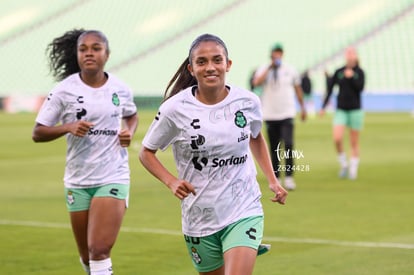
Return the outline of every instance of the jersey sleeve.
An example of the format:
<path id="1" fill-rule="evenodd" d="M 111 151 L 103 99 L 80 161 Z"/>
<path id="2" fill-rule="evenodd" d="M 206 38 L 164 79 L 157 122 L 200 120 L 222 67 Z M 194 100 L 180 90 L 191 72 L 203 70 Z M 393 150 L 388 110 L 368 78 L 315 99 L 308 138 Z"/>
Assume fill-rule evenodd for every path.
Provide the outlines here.
<path id="1" fill-rule="evenodd" d="M 61 113 L 64 107 L 62 103 L 62 101 L 59 95 L 53 91 L 51 92 L 50 92 L 45 100 L 42 105 L 38 114 L 36 118 L 36 122 L 43 125 L 51 127 L 57 124 L 61 118 Z"/>
<path id="2" fill-rule="evenodd" d="M 261 131 L 263 120 L 262 115 L 262 111 L 260 99 L 255 95 L 254 95 L 253 99 L 252 112 L 251 131 L 251 135 L 255 138 L 258 136 Z"/>
<path id="3" fill-rule="evenodd" d="M 123 106 L 122 111 L 122 117 L 128 117 L 133 115 L 137 112 L 137 108 L 135 104 L 133 99 L 133 95 L 132 91 L 128 90 L 127 92 L 126 101 Z"/>
<path id="4" fill-rule="evenodd" d="M 179 133 L 179 129 L 173 121 L 169 116 L 165 109 L 161 107 L 149 128 L 142 142 L 143 146 L 151 150 L 159 150 L 157 149 L 165 150 L 170 144 L 174 142 Z"/>

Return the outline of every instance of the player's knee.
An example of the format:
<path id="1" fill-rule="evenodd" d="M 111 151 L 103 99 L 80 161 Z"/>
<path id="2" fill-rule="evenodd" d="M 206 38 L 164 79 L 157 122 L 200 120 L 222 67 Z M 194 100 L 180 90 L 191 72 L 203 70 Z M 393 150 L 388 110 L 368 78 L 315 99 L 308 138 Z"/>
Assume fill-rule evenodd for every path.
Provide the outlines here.
<path id="1" fill-rule="evenodd" d="M 334 135 L 333 138 L 334 143 L 336 144 L 340 144 L 342 143 L 342 139 L 343 139 L 342 135 Z"/>
<path id="2" fill-rule="evenodd" d="M 106 259 L 110 257 L 110 253 L 112 246 L 100 243 L 95 243 L 97 244 L 91 244 L 89 247 L 89 258 L 92 260 L 101 260 Z"/>

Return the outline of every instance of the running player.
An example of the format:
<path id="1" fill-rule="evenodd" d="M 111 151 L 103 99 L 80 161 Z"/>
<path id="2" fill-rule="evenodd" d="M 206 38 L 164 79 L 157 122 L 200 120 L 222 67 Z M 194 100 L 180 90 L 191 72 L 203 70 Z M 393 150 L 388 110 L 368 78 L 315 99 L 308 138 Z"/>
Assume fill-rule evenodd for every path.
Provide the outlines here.
<path id="1" fill-rule="evenodd" d="M 272 201 L 284 204 L 287 194 L 275 176 L 265 141 L 261 133 L 262 117 L 259 98 L 251 92 L 226 84 L 225 77 L 233 62 L 228 58 L 228 51 L 223 41 L 215 35 L 205 34 L 198 37 L 191 45 L 188 56 L 170 82 L 165 93 L 165 100 L 143 140 L 143 145 L 139 156 L 144 167 L 169 188 L 176 197 L 181 200 L 182 212 L 182 228 L 188 252 L 197 271 L 201 274 L 217 275 L 228 274 L 252 274 L 258 249 L 263 235 L 263 210 L 260 200 L 261 194 L 257 180 L 253 155 L 266 176 L 270 189 L 276 194 Z M 171 144 L 178 172 L 177 177 L 165 168 L 156 155 L 158 149 L 164 150 Z"/>
<path id="2" fill-rule="evenodd" d="M 345 52 L 346 65 L 336 70 L 333 76 L 327 82 L 327 94 L 324 100 L 320 114 L 323 116 L 330 97 L 333 91 L 335 85 L 339 85 L 339 92 L 337 98 L 337 106 L 334 117 L 333 137 L 340 167 L 339 177 L 344 178 L 348 176 L 351 179 L 356 179 L 358 170 L 359 160 L 359 134 L 363 125 L 364 114 L 361 107 L 361 94 L 364 88 L 365 78 L 364 72 L 359 65 L 357 52 L 355 48 L 349 46 Z M 350 128 L 351 158 L 348 166 L 347 156 L 344 150 L 343 141 L 344 133 L 346 128 Z"/>
<path id="3" fill-rule="evenodd" d="M 53 40 L 48 47 L 51 69 L 54 75 L 60 82 L 49 94 L 38 114 L 33 132 L 33 141 L 38 142 L 47 142 L 65 136 L 67 143 L 66 165 L 64 179 L 65 193 L 73 231 L 80 256 L 81 263 L 87 274 L 113 274 L 110 253 L 119 231 L 123 217 L 127 207 L 130 178 L 127 147 L 129 146 L 138 123 L 137 112 L 130 89 L 113 75 L 103 71 L 109 56 L 108 41 L 104 34 L 98 31 L 72 30 Z"/>

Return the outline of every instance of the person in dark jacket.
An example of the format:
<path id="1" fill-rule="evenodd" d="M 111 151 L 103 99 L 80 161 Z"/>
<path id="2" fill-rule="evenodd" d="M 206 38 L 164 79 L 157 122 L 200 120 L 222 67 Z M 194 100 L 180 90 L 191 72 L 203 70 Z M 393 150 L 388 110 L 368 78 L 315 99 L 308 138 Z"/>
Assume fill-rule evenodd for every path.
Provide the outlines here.
<path id="1" fill-rule="evenodd" d="M 340 171 L 339 176 L 342 178 L 348 177 L 351 179 L 356 179 L 358 170 L 359 160 L 359 134 L 363 126 L 364 115 L 361 104 L 361 94 L 364 88 L 365 80 L 365 73 L 359 65 L 358 55 L 355 47 L 348 47 L 345 51 L 346 65 L 336 70 L 328 82 L 326 95 L 319 115 L 324 115 L 327 104 L 335 86 L 339 86 L 339 92 L 337 96 L 337 100 L 336 109 L 333 122 L 333 137 L 340 165 Z M 350 128 L 351 155 L 349 163 L 343 145 L 343 139 L 346 128 Z"/>
<path id="2" fill-rule="evenodd" d="M 310 117 L 313 117 L 315 114 L 315 110 L 314 103 L 312 97 L 312 81 L 309 75 L 309 72 L 310 71 L 306 70 L 302 73 L 301 78 L 301 85 L 303 93 L 303 98 L 306 110 Z"/>

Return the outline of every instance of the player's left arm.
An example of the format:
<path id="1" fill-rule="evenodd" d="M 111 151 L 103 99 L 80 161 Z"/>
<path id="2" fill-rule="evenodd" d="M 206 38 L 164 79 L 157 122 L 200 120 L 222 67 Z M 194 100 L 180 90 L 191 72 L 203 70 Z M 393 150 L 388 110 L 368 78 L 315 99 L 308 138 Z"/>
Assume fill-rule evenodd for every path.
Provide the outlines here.
<path id="1" fill-rule="evenodd" d="M 263 172 L 269 184 L 269 188 L 275 193 L 275 197 L 271 199 L 273 202 L 277 202 L 281 204 L 285 204 L 286 198 L 288 193 L 280 184 L 278 180 L 275 175 L 273 167 L 271 161 L 267 145 L 263 136 L 260 132 L 257 137 L 251 136 L 250 141 L 250 149 L 259 166 Z"/>
<path id="2" fill-rule="evenodd" d="M 306 120 L 307 115 L 305 106 L 303 98 L 303 89 L 302 91 L 301 85 L 297 84 L 293 86 L 294 87 L 297 99 L 299 103 L 301 110 L 301 117 L 302 121 Z"/>
<path id="3" fill-rule="evenodd" d="M 123 117 L 123 126 L 119 134 L 119 140 L 122 147 L 127 147 L 129 146 L 131 142 L 135 132 L 138 126 L 138 116 L 136 113 L 132 115 L 127 117 Z"/>

